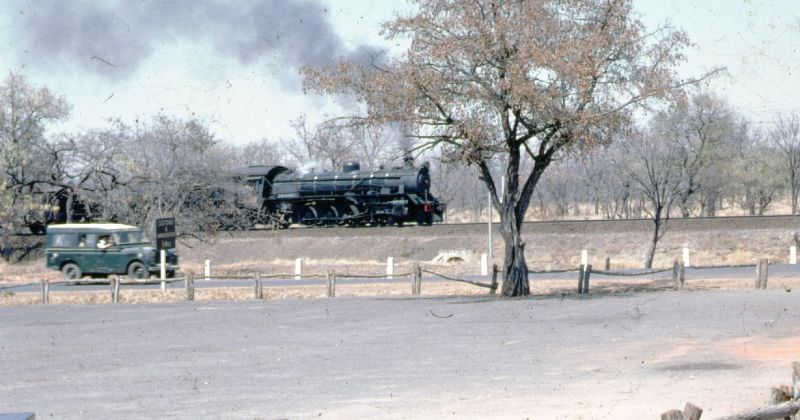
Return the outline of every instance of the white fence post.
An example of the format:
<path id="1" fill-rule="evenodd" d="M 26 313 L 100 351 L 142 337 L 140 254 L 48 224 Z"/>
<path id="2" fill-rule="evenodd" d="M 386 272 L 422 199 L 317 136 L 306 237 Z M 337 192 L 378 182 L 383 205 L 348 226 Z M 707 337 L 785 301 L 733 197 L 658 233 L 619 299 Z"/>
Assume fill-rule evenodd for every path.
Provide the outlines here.
<path id="1" fill-rule="evenodd" d="M 209 280 L 211 276 L 211 263 L 210 259 L 206 259 L 204 263 L 204 280 Z"/>
<path id="2" fill-rule="evenodd" d="M 393 278 L 394 272 L 394 258 L 392 257 L 388 257 L 387 260 L 387 265 L 386 270 L 387 278 Z"/>
<path id="3" fill-rule="evenodd" d="M 166 293 L 166 252 L 163 248 L 160 251 L 160 269 L 161 289 L 162 293 Z"/>
<path id="4" fill-rule="evenodd" d="M 683 246 L 683 258 L 684 266 L 688 268 L 689 267 L 691 267 L 690 261 L 690 257 L 688 245 Z"/>
<path id="5" fill-rule="evenodd" d="M 585 249 L 584 248 L 581 252 L 581 263 L 580 263 L 582 267 L 586 267 L 588 264 L 588 251 Z"/>
<path id="6" fill-rule="evenodd" d="M 298 280 L 302 278 L 303 260 L 302 258 L 296 258 L 295 263 L 295 275 L 294 279 Z"/>
<path id="7" fill-rule="evenodd" d="M 796 245 L 792 245 L 791 247 L 790 245 L 790 264 L 795 265 L 797 264 L 797 249 Z"/>
<path id="8" fill-rule="evenodd" d="M 481 254 L 481 275 L 485 276 L 488 275 L 488 266 L 489 264 L 488 255 L 484 253 L 485 254 Z"/>

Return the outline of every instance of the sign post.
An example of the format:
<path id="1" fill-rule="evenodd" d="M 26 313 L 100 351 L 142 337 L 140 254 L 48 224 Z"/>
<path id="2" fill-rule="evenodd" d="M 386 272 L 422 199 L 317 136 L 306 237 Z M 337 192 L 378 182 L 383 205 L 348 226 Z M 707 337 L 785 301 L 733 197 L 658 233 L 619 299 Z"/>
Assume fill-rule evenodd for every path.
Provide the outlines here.
<path id="1" fill-rule="evenodd" d="M 175 218 L 160 218 L 156 220 L 156 247 L 159 255 L 160 265 L 160 271 L 161 287 L 162 293 L 166 291 L 166 250 L 171 249 L 176 247 L 176 241 Z"/>

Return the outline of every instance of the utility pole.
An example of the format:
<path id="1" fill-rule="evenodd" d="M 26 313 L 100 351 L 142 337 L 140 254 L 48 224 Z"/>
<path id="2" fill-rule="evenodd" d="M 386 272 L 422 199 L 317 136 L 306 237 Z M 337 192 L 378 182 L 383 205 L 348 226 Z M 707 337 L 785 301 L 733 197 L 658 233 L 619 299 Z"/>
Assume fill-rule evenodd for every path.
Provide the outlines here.
<path id="1" fill-rule="evenodd" d="M 488 212 L 487 210 L 488 218 L 488 249 L 487 253 L 489 262 L 490 265 L 493 260 L 493 231 L 492 227 L 493 211 L 493 205 L 492 200 L 491 191 L 487 191 L 488 205 Z"/>

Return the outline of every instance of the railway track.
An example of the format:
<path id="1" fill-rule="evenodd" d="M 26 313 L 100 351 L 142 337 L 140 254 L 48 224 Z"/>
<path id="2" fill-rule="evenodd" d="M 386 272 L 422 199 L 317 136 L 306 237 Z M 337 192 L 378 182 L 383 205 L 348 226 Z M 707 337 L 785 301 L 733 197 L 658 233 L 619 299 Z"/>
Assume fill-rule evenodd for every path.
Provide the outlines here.
<path id="1" fill-rule="evenodd" d="M 234 237 L 239 238 L 273 236 L 278 237 L 338 237 L 389 236 L 407 237 L 452 235 L 457 236 L 484 234 L 487 229 L 487 223 L 454 223 L 450 224 L 435 224 L 431 226 L 421 226 L 409 225 L 401 227 L 392 226 L 382 227 L 294 227 L 283 230 L 257 230 L 230 233 Z M 776 215 L 774 216 L 742 216 L 679 218 L 670 219 L 666 225 L 668 230 L 685 232 L 702 231 L 737 230 L 782 229 L 800 232 L 800 215 Z M 615 220 L 565 220 L 524 222 L 523 233 L 536 234 L 581 234 L 635 232 L 650 231 L 652 227 L 652 219 L 619 219 Z M 493 223 L 493 229 L 499 234 L 500 223 Z"/>
<path id="2" fill-rule="evenodd" d="M 483 234 L 487 229 L 487 223 L 459 223 L 437 224 L 426 226 L 407 225 L 400 227 L 395 226 L 373 227 L 307 227 L 299 226 L 281 230 L 261 229 L 225 232 L 229 236 L 235 238 L 261 238 L 266 236 L 283 237 L 348 237 L 383 236 L 416 237 L 453 235 L 457 236 Z M 686 232 L 724 230 L 783 229 L 800 232 L 800 215 L 771 215 L 769 216 L 741 216 L 676 218 L 670 219 L 666 226 L 668 230 Z M 652 219 L 601 219 L 599 220 L 571 220 L 531 221 L 523 223 L 523 233 L 539 234 L 580 234 L 634 232 L 650 231 L 652 227 Z M 13 237 L 25 238 L 33 243 L 43 240 L 44 235 L 18 234 Z M 492 228 L 499 234 L 501 225 L 495 221 Z"/>

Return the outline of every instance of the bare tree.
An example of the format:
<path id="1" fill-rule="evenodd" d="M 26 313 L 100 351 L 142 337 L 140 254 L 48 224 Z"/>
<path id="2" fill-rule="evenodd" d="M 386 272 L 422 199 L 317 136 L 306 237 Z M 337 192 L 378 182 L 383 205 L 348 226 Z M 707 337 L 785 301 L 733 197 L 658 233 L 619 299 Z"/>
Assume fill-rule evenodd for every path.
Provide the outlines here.
<path id="1" fill-rule="evenodd" d="M 58 158 L 51 153 L 53 146 L 50 139 L 45 135 L 48 124 L 67 118 L 69 107 L 64 99 L 55 95 L 46 88 L 32 87 L 20 73 L 10 72 L 0 86 L 0 172 L 0 212 L 2 216 L 1 229 L 4 236 L 15 231 L 28 222 L 33 213 L 41 213 L 49 209 L 46 193 L 53 189 L 53 180 L 60 178 L 54 165 Z"/>
<path id="2" fill-rule="evenodd" d="M 678 159 L 680 150 L 674 143 L 664 142 L 659 135 L 652 132 L 645 132 L 636 134 L 617 143 L 615 165 L 620 172 L 620 178 L 630 182 L 631 187 L 641 195 L 648 205 L 645 211 L 653 224 L 653 229 L 649 246 L 645 259 L 645 268 L 652 268 L 658 242 L 663 238 L 673 205 L 683 191 L 685 185 L 682 181 L 681 167 Z"/>
<path id="3" fill-rule="evenodd" d="M 676 103 L 666 111 L 655 115 L 652 123 L 657 134 L 664 141 L 673 142 L 675 165 L 679 165 L 683 184 L 678 197 L 678 205 L 683 217 L 690 217 L 694 198 L 705 191 L 714 195 L 706 181 L 722 170 L 730 152 L 729 144 L 736 122 L 734 113 L 725 101 L 707 92 L 699 92 L 690 96 L 689 101 Z"/>
<path id="4" fill-rule="evenodd" d="M 571 150 L 580 151 L 611 140 L 611 136 L 628 125 L 633 107 L 648 99 L 665 97 L 684 82 L 676 81 L 674 66 L 683 59 L 681 50 L 688 42 L 685 33 L 664 27 L 648 32 L 635 16 L 632 0 L 583 0 L 566 3 L 554 1 L 419 0 L 416 13 L 384 24 L 384 33 L 390 38 L 410 38 L 410 47 L 402 58 L 372 67 L 345 61 L 324 69 L 305 68 L 306 86 L 311 91 L 352 95 L 366 104 L 367 115 L 350 119 L 367 123 L 400 122 L 417 126 L 418 150 L 441 147 L 450 157 L 477 166 L 501 218 L 505 252 L 503 293 L 509 297 L 529 294 L 528 272 L 520 227 L 541 176 L 556 156 Z M 502 156 L 507 183 L 503 198 L 490 169 L 492 158 Z M 529 170 L 523 170 L 526 161 L 530 163 Z"/>
<path id="5" fill-rule="evenodd" d="M 751 215 L 763 215 L 778 195 L 782 186 L 780 168 L 774 163 L 780 160 L 778 152 L 765 141 L 763 133 L 753 129 L 747 120 L 741 119 L 733 138 L 735 144 L 736 156 L 731 173 L 731 180 L 734 185 L 731 189 L 733 194 L 737 196 L 740 206 Z"/>
<path id="6" fill-rule="evenodd" d="M 791 211 L 792 215 L 797 214 L 798 208 L 798 195 L 800 195 L 800 117 L 797 113 L 786 116 L 779 116 L 775 125 L 769 132 L 769 141 L 775 148 L 778 153 L 780 166 L 785 177 L 788 188 L 790 192 Z"/>

